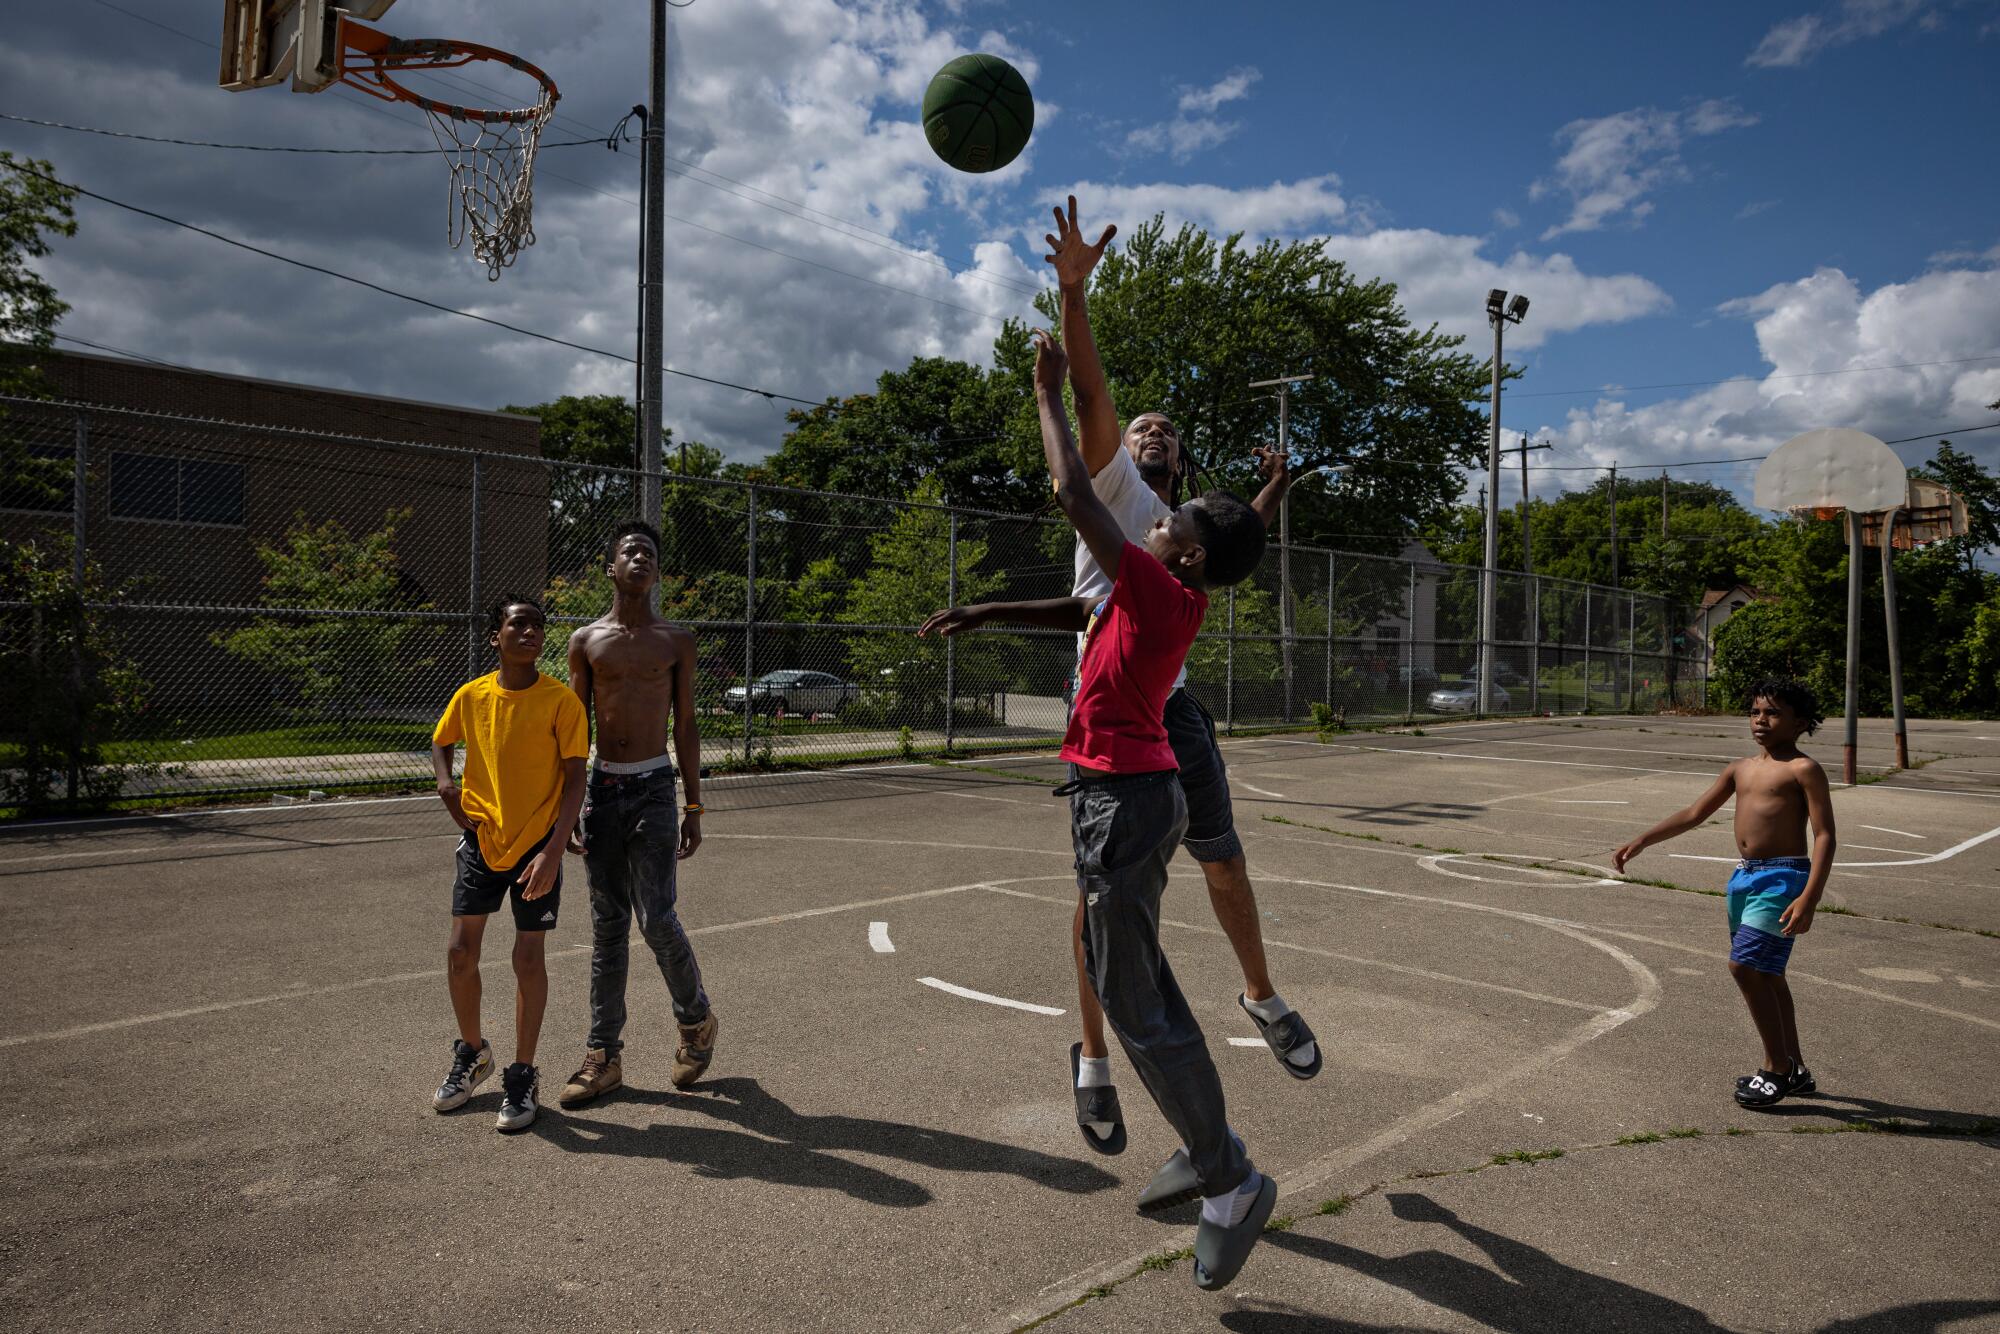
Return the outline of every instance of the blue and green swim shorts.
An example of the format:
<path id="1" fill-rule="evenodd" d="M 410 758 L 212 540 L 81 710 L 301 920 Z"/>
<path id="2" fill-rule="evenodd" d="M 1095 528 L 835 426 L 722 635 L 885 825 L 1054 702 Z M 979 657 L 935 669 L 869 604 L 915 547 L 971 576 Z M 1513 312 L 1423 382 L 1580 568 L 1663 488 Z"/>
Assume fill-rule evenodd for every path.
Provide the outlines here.
<path id="1" fill-rule="evenodd" d="M 1731 942 L 1730 961 L 1770 974 L 1783 975 L 1796 938 L 1784 935 L 1779 916 L 1803 892 L 1812 866 L 1808 857 L 1781 857 L 1739 861 L 1727 886 L 1727 905 Z"/>

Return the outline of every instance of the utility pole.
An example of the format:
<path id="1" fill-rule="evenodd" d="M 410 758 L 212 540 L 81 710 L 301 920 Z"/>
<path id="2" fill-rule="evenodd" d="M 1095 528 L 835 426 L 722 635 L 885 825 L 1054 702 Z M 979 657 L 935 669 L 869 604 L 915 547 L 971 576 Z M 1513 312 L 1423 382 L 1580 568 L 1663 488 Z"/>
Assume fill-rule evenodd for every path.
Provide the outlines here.
<path id="1" fill-rule="evenodd" d="M 1668 514 L 1669 510 L 1668 473 L 1663 469 L 1661 479 L 1661 530 L 1660 535 L 1664 542 L 1668 537 Z"/>
<path id="2" fill-rule="evenodd" d="M 1289 485 L 1280 502 L 1280 576 L 1281 646 L 1283 689 L 1283 718 L 1287 723 L 1294 719 L 1294 663 L 1293 646 L 1294 628 L 1293 589 L 1290 570 L 1291 544 L 1289 525 Z M 1313 375 L 1295 375 L 1249 383 L 1252 388 L 1277 386 L 1279 402 L 1279 450 L 1288 474 L 1290 469 L 1288 397 L 1291 385 L 1312 379 Z"/>
<path id="3" fill-rule="evenodd" d="M 1609 468 L 1610 547 L 1611 565 L 1611 585 L 1615 588 L 1620 587 L 1617 504 L 1618 500 L 1616 464 Z"/>
<path id="4" fill-rule="evenodd" d="M 1485 307 L 1494 336 L 1492 369 L 1487 488 L 1481 504 L 1485 512 L 1485 535 L 1480 608 L 1480 668 L 1478 686 L 1478 711 L 1483 715 L 1492 713 L 1492 692 L 1496 669 L 1496 622 L 1501 405 L 1504 327 L 1509 323 L 1520 323 L 1529 309 L 1529 299 L 1517 293 L 1511 297 L 1502 289 L 1491 289 Z"/>
<path id="5" fill-rule="evenodd" d="M 641 513 L 656 529 L 661 519 L 661 445 L 664 421 L 663 387 L 664 259 L 664 152 L 668 0 L 652 0 L 649 94 L 642 143 L 643 171 L 641 337 L 641 402 L 639 408 L 641 439 Z"/>
<path id="6" fill-rule="evenodd" d="M 1548 450 L 1554 447 L 1548 443 L 1529 444 L 1525 440 L 1522 445 L 1501 452 L 1505 454 L 1518 454 L 1520 458 L 1521 488 L 1521 503 L 1520 516 L 1524 562 L 1523 573 L 1533 574 L 1533 565 L 1530 541 L 1530 523 L 1529 519 L 1530 497 L 1527 456 L 1529 452 Z"/>

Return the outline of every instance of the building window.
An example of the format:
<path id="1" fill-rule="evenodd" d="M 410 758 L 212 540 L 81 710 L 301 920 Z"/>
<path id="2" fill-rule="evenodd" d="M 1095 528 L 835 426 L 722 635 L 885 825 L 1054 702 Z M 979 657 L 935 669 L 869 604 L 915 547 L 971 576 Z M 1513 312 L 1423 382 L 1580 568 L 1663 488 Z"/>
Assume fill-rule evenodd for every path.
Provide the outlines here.
<path id="1" fill-rule="evenodd" d="M 114 518 L 211 525 L 243 526 L 245 473 L 244 465 L 164 456 L 121 452 L 113 454 L 111 470 L 111 513 Z"/>
<path id="2" fill-rule="evenodd" d="M 25 445 L 18 456 L 12 457 L 0 452 L 0 509 L 49 513 L 69 513 L 73 506 L 74 484 L 74 452 L 71 446 L 48 444 Z"/>
<path id="3" fill-rule="evenodd" d="M 1376 636 L 1379 643 L 1395 643 L 1400 641 L 1402 637 L 1402 629 L 1399 625 L 1387 624 L 1377 624 L 1376 629 Z"/>

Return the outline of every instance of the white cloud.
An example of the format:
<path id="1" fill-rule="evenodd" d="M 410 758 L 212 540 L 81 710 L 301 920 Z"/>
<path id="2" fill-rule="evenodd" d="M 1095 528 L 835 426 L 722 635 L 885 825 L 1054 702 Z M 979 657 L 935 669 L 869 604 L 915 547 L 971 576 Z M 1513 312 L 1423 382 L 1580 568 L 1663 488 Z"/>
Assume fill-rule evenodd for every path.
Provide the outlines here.
<path id="1" fill-rule="evenodd" d="M 1929 0 L 1844 0 L 1832 16 L 1803 15 L 1775 24 L 1745 59 L 1746 66 L 1782 68 L 1803 66 L 1824 50 L 1878 35 L 1914 20 L 1924 31 L 1934 30 L 1942 22 Z"/>
<path id="2" fill-rule="evenodd" d="M 1181 87 L 1175 116 L 1169 120 L 1135 129 L 1127 134 L 1126 147 L 1131 152 L 1151 153 L 1168 152 L 1175 162 L 1184 162 L 1196 154 L 1227 141 L 1243 128 L 1240 122 L 1216 120 L 1214 114 L 1223 104 L 1248 98 L 1250 89 L 1262 76 L 1255 67 L 1241 67 L 1207 88 Z"/>
<path id="3" fill-rule="evenodd" d="M 1521 221 L 1519 214 L 1510 209 L 1503 207 L 1494 208 L 1492 216 L 1496 226 L 1505 229 L 1511 229 L 1520 225 Z"/>
<path id="4" fill-rule="evenodd" d="M 1749 202 L 1741 208 L 1735 216 L 1736 220 L 1745 220 L 1777 207 L 1780 201 L 1773 199 L 1768 199 Z"/>
<path id="5" fill-rule="evenodd" d="M 1677 112 L 1648 107 L 1569 123 L 1556 132 L 1556 142 L 1566 146 L 1550 177 L 1536 181 L 1529 191 L 1532 199 L 1559 192 L 1571 199 L 1571 216 L 1541 233 L 1544 241 L 1567 233 L 1598 230 L 1622 216 L 1635 223 L 1652 212 L 1653 203 L 1645 197 L 1663 187 L 1692 178 L 1679 152 L 1687 140 L 1757 123 L 1757 118 L 1727 99 L 1711 99 Z"/>
<path id="6" fill-rule="evenodd" d="M 1652 405 L 1635 408 L 1614 395 L 1569 412 L 1556 434 L 1569 459 L 1634 466 L 1762 454 L 1796 433 L 1824 426 L 1850 426 L 1890 439 L 1977 425 L 1992 419 L 1986 405 L 2000 398 L 2000 361 L 1988 359 L 2000 348 L 2000 269 L 1937 269 L 1866 292 L 1844 271 L 1825 267 L 1808 276 L 1723 305 L 1723 313 L 1751 318 L 1767 372 L 1760 378 L 1730 382 Z M 1754 464 L 1724 474 L 1701 473 L 1746 493 Z M 1996 446 L 1989 436 L 1969 435 L 1959 444 L 1992 457 Z M 1905 446 L 1906 460 L 1927 456 L 1934 441 Z"/>
<path id="7" fill-rule="evenodd" d="M 1251 86 L 1261 79 L 1261 72 L 1254 67 L 1244 67 L 1231 71 L 1215 84 L 1203 89 L 1182 87 L 1177 109 L 1185 113 L 1212 114 L 1224 103 L 1248 98 Z"/>

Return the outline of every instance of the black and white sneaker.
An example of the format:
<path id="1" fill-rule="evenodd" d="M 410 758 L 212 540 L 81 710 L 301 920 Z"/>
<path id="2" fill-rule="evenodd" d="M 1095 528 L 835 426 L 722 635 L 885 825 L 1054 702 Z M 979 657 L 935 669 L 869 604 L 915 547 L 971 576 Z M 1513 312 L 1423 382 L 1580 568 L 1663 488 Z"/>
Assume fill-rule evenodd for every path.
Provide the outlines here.
<path id="1" fill-rule="evenodd" d="M 538 1115 L 539 1070 L 535 1067 L 517 1062 L 505 1068 L 501 1075 L 503 1102 L 496 1118 L 496 1129 L 504 1133 L 521 1131 L 532 1124 Z"/>
<path id="2" fill-rule="evenodd" d="M 1735 1099 L 1739 1105 L 1748 1108 L 1761 1108 L 1771 1106 L 1783 1099 L 1790 1090 L 1789 1076 L 1766 1070 L 1760 1070 L 1743 1081 L 1735 1090 Z"/>
<path id="3" fill-rule="evenodd" d="M 474 1090 L 493 1073 L 494 1064 L 490 1042 L 483 1039 L 477 1051 L 462 1039 L 454 1040 L 452 1064 L 443 1082 L 433 1096 L 433 1107 L 439 1112 L 447 1112 L 462 1106 L 471 1096 Z"/>
<path id="4" fill-rule="evenodd" d="M 1816 1094 L 1817 1090 L 1816 1080 L 1808 1068 L 1796 1065 L 1789 1074 L 1783 1077 L 1787 1096 Z M 1752 1074 L 1738 1077 L 1735 1083 L 1738 1091 L 1746 1089 L 1757 1076 Z"/>

